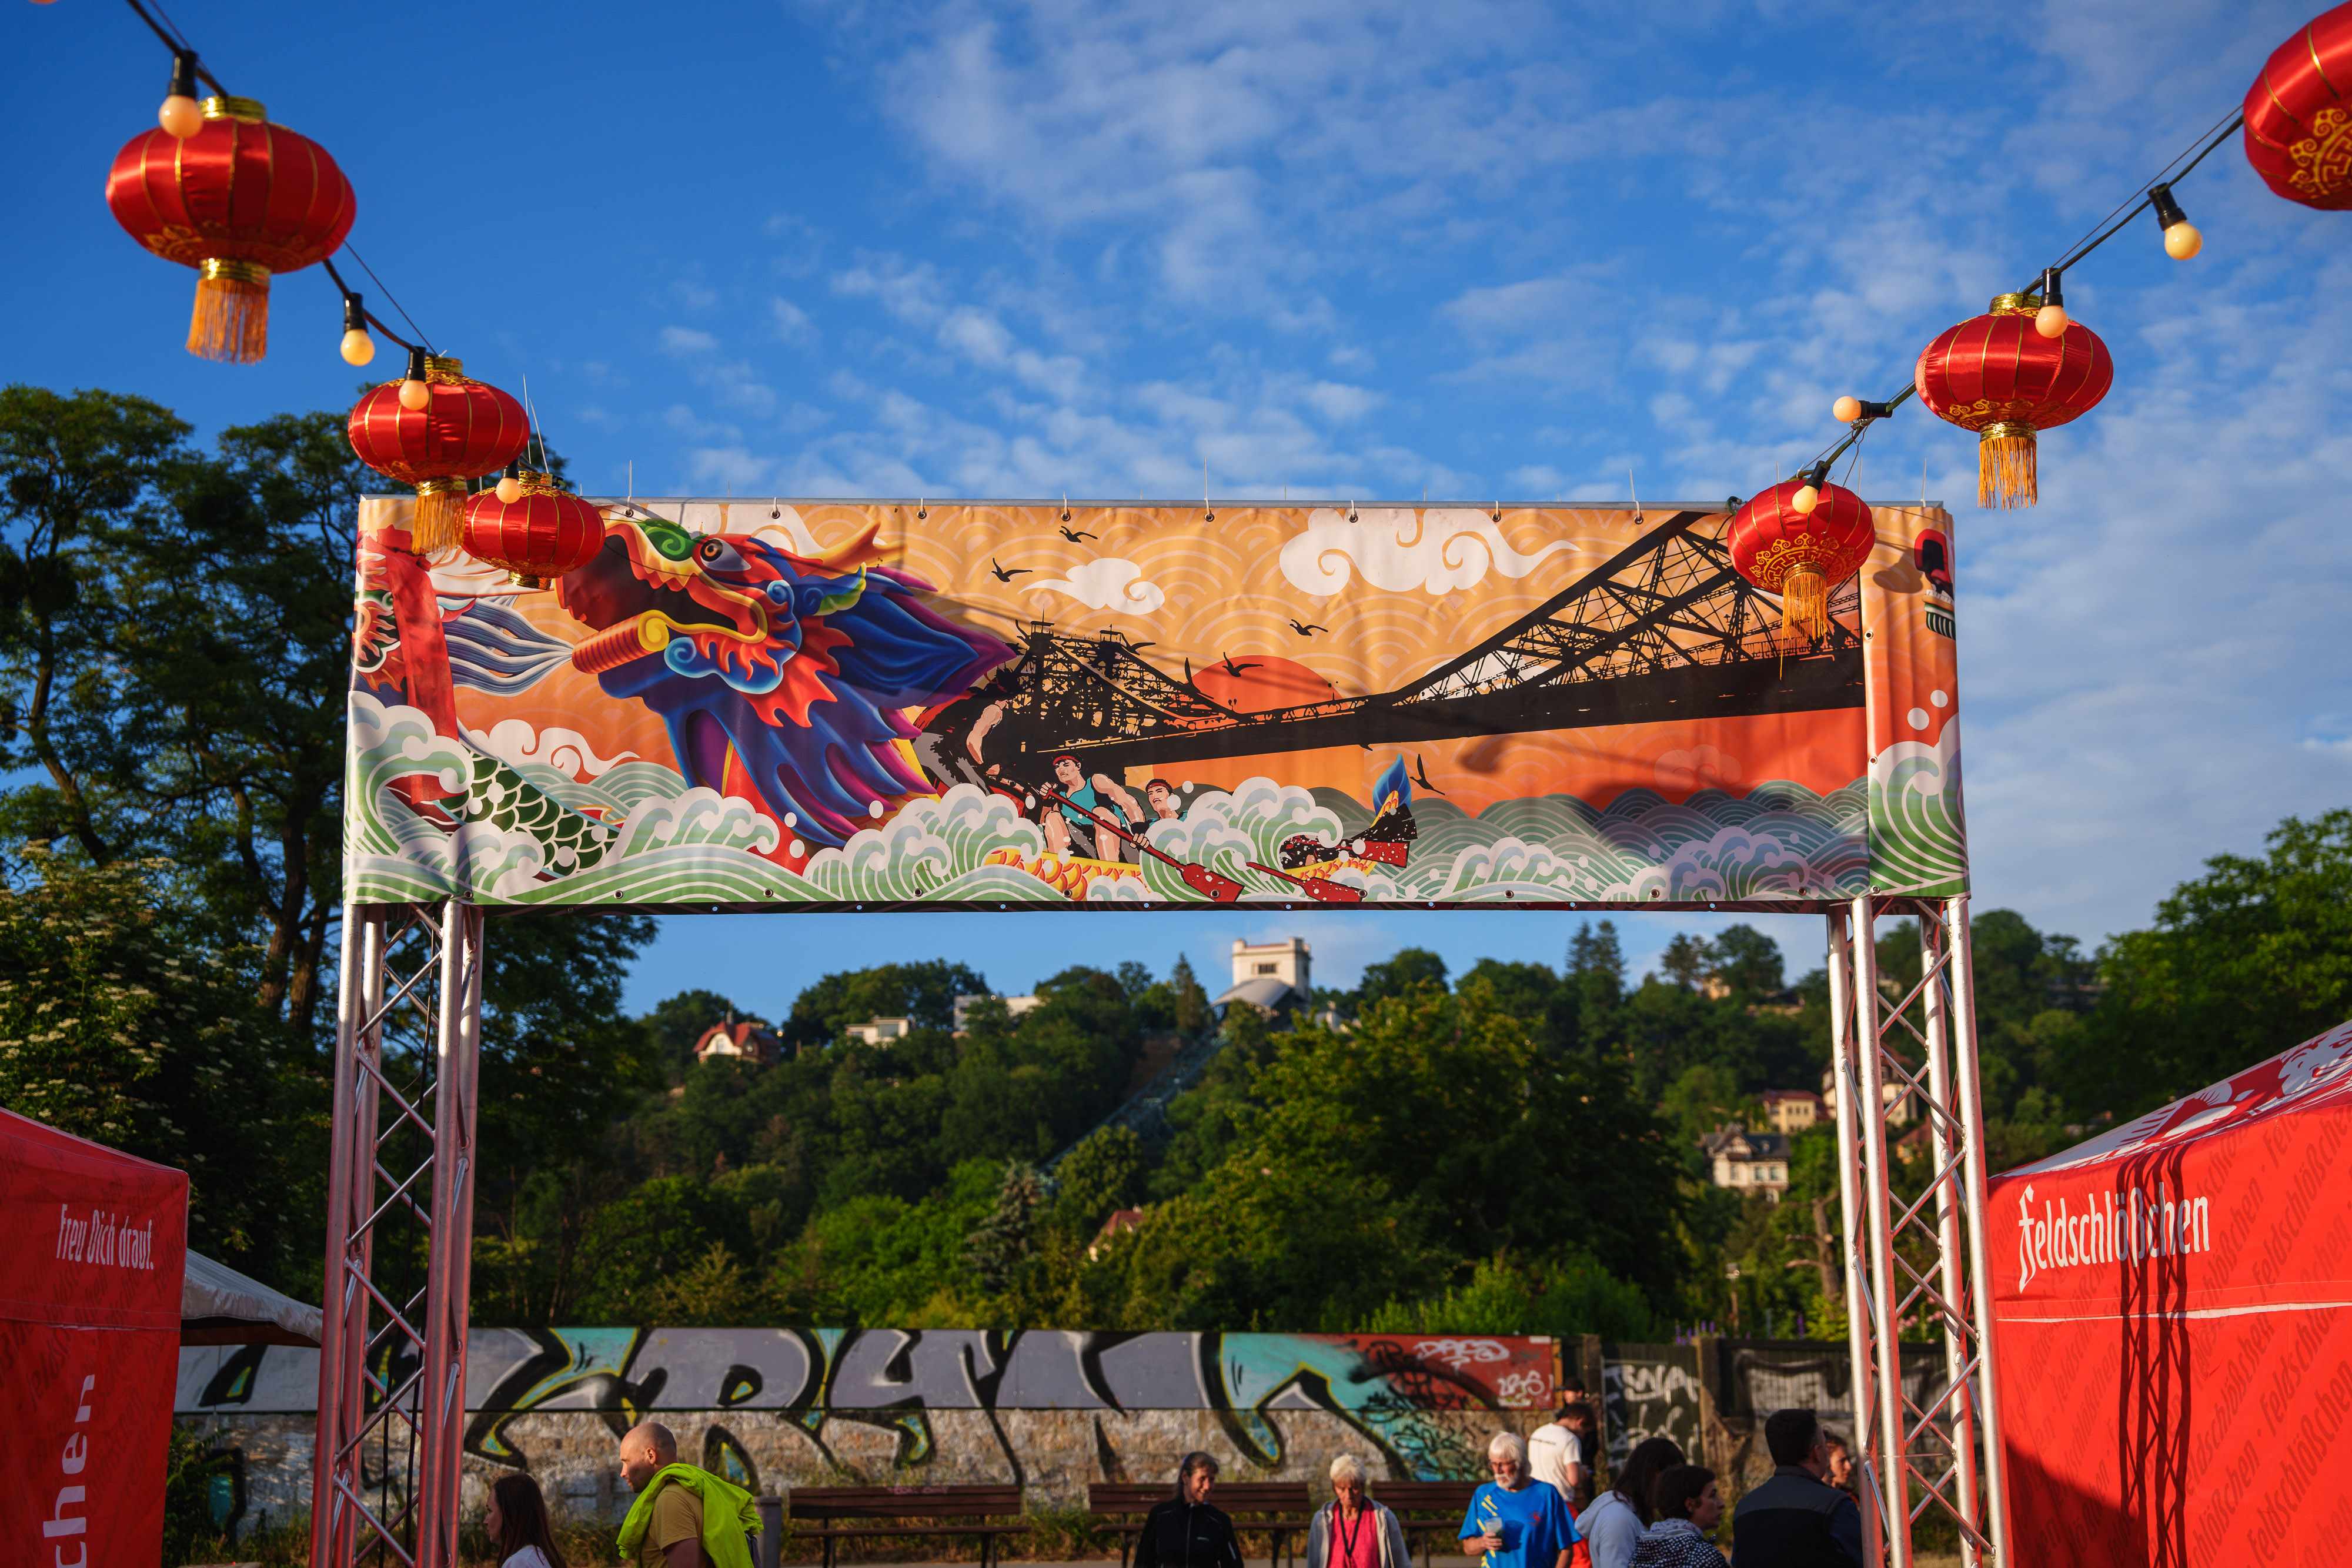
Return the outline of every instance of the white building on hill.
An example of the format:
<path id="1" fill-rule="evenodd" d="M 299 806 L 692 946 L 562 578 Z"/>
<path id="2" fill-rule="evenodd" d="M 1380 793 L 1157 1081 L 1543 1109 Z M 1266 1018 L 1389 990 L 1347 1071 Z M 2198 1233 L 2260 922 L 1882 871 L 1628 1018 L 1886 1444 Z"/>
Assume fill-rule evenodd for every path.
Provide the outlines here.
<path id="1" fill-rule="evenodd" d="M 1214 1000 L 1220 1009 L 1243 1001 L 1271 1017 L 1307 1004 L 1311 997 L 1311 956 L 1307 941 L 1295 937 L 1269 943 L 1250 944 L 1236 938 L 1232 948 L 1234 984 Z"/>

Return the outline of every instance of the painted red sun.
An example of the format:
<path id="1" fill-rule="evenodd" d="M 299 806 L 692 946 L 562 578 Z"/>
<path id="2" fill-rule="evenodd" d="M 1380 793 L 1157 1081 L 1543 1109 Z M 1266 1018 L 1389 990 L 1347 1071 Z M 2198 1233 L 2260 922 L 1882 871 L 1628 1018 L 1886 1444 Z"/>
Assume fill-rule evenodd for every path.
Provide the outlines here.
<path id="1" fill-rule="evenodd" d="M 1255 714 L 1328 700 L 1338 694 L 1328 681 L 1305 665 L 1274 655 L 1234 654 L 1229 661 L 1213 663 L 1194 669 L 1194 685 L 1212 700 L 1238 712 Z"/>

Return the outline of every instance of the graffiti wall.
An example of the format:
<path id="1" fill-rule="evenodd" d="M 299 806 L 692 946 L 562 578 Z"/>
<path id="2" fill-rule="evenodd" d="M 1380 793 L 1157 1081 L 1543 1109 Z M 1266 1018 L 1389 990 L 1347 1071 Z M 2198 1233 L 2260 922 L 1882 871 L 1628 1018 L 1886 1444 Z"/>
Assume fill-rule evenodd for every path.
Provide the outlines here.
<path id="1" fill-rule="evenodd" d="M 1475 1477 L 1487 1437 L 1503 1427 L 1526 1432 L 1548 1417 L 1557 1392 L 1557 1350 L 1550 1339 L 1505 1337 L 621 1328 L 473 1332 L 467 1376 L 468 1491 L 506 1466 L 531 1469 L 570 1511 L 603 1514 L 625 1504 L 610 1477 L 614 1437 L 639 1419 L 662 1419 L 705 1467 L 756 1490 L 846 1480 L 1013 1481 L 1061 1506 L 1081 1504 L 1088 1481 L 1160 1479 L 1192 1448 L 1215 1451 L 1236 1478 L 1318 1479 L 1337 1452 L 1355 1452 L 1378 1474 L 1421 1479 Z M 317 1353 L 278 1346 L 184 1349 L 175 1409 L 234 1436 L 245 1454 L 249 1508 L 293 1508 L 308 1494 L 308 1417 L 315 1408 Z"/>
<path id="2" fill-rule="evenodd" d="M 466 1487 L 469 1509 L 505 1468 L 528 1469 L 564 1516 L 617 1521 L 630 1499 L 612 1470 L 616 1436 L 639 1418 L 672 1427 L 687 1457 L 757 1491 L 853 1482 L 1017 1482 L 1036 1506 L 1082 1507 L 1090 1482 L 1159 1482 L 1192 1449 L 1216 1454 L 1228 1479 L 1301 1480 L 1323 1495 L 1332 1458 L 1354 1453 L 1378 1479 L 1481 1479 L 1486 1443 L 1497 1429 L 1528 1434 L 1556 1408 L 1560 1369 L 1601 1361 L 1603 1427 L 1612 1463 L 1646 1437 L 1665 1436 L 1744 1488 L 1770 1474 L 1760 1427 L 1772 1409 L 1804 1406 L 1850 1437 L 1853 1413 L 1843 1343 L 1719 1340 L 1647 1345 L 1495 1336 L 627 1328 L 474 1332 L 468 1346 Z M 317 1356 L 312 1351 L 253 1346 L 184 1348 L 175 1406 L 182 1422 L 210 1433 L 223 1454 L 222 1503 L 243 1527 L 308 1513 Z M 1923 1406 L 1944 1386 L 1940 1346 L 1904 1345 L 1906 1392 Z M 399 1485 L 403 1455 L 371 1456 L 371 1485 Z"/>
<path id="3" fill-rule="evenodd" d="M 1865 892 L 1964 890 L 1948 518 L 1938 509 L 1878 507 L 1876 555 L 1832 598 L 1830 630 L 1810 639 L 1729 567 L 1719 512 L 1608 509 L 830 503 L 607 502 L 602 551 L 567 577 L 528 589 L 454 553 L 425 559 L 410 549 L 411 500 L 369 499 L 361 508 L 346 826 L 347 897 L 367 903 L 463 897 L 483 904 L 782 908 L 1361 904 L 1742 904 L 1801 909 Z"/>

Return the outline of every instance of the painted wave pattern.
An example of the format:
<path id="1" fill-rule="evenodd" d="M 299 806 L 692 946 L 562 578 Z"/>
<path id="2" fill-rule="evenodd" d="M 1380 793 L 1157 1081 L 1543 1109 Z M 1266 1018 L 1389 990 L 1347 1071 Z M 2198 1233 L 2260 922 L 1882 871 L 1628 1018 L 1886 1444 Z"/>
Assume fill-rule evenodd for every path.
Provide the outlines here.
<path id="1" fill-rule="evenodd" d="M 541 763 L 509 763 L 436 733 L 423 712 L 353 694 L 346 860 L 352 899 L 366 902 L 428 901 L 455 894 L 485 904 L 813 904 L 916 903 L 1054 906 L 1066 904 L 1058 890 L 1015 866 L 985 863 L 1002 849 L 1033 861 L 1045 852 L 1042 831 L 1006 798 L 966 785 L 907 803 L 887 820 L 813 857 L 800 873 L 772 861 L 778 831 L 747 801 L 687 785 L 667 767 L 633 759 L 583 780 Z M 1568 795 L 1500 802 L 1474 818 L 1438 800 L 1415 805 L 1419 834 L 1407 867 L 1342 870 L 1332 879 L 1360 890 L 1367 903 L 1672 902 L 1853 897 L 1871 876 L 1867 832 L 1875 786 L 1859 781 L 1826 795 L 1776 781 L 1739 797 L 1708 789 L 1677 805 L 1649 790 L 1629 791 L 1601 810 Z M 1369 822 L 1365 808 L 1334 792 L 1318 793 L 1262 778 L 1194 797 L 1182 819 L 1150 825 L 1151 847 L 1242 884 L 1241 902 L 1297 902 L 1302 890 L 1248 864 L 1278 865 L 1282 841 L 1303 832 L 1335 844 Z M 1103 904 L 1202 904 L 1179 868 L 1146 856 L 1140 878 L 1098 879 L 1089 901 Z M 411 807 L 394 781 L 425 773 L 461 797 L 444 821 Z"/>
<path id="2" fill-rule="evenodd" d="M 624 763 L 586 782 L 541 764 L 511 765 L 436 733 L 428 715 L 361 693 L 352 694 L 345 852 L 350 897 L 362 902 L 427 901 L 455 895 L 485 904 L 767 902 L 790 897 L 797 877 L 758 852 L 776 847 L 776 829 L 747 802 L 687 785 L 674 771 L 642 760 Z M 432 774 L 444 790 L 465 792 L 452 806 L 453 827 L 417 811 L 394 788 L 397 779 Z"/>
<path id="3" fill-rule="evenodd" d="M 1969 892 L 1968 860 L 1962 799 L 1958 723 L 1948 723 L 1935 744 L 1902 741 L 1886 748 L 1872 764 L 1868 780 L 1873 890 L 1948 897 Z"/>

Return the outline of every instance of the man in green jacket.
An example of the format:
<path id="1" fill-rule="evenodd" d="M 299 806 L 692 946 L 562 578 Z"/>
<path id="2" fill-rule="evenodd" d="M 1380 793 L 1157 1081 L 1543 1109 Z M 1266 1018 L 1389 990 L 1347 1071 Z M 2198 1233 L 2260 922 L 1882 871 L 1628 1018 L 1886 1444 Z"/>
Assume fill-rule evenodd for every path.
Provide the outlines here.
<path id="1" fill-rule="evenodd" d="M 638 1495 L 620 1528 L 618 1543 L 623 1555 L 635 1568 L 751 1568 L 749 1538 L 760 1530 L 757 1505 L 750 1493 L 696 1467 L 678 1463 L 675 1434 L 658 1422 L 645 1422 L 630 1429 L 620 1441 L 619 1466 L 623 1479 Z"/>

